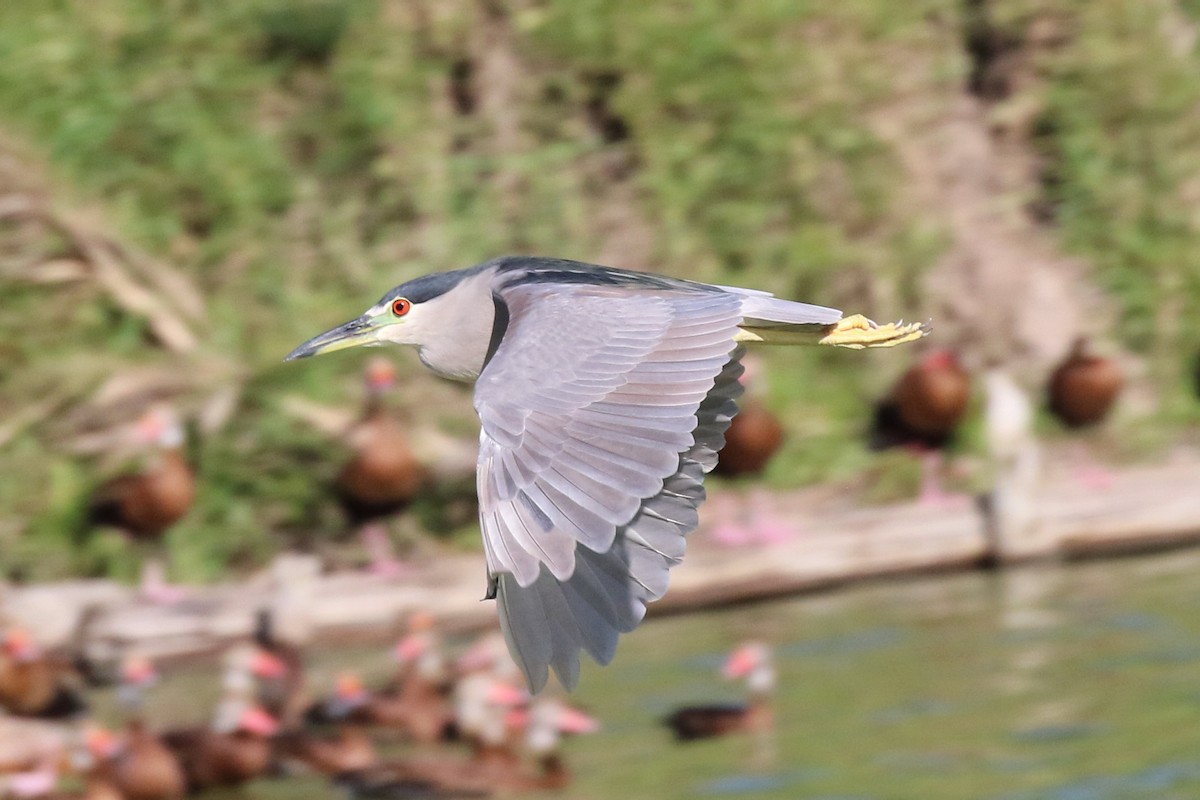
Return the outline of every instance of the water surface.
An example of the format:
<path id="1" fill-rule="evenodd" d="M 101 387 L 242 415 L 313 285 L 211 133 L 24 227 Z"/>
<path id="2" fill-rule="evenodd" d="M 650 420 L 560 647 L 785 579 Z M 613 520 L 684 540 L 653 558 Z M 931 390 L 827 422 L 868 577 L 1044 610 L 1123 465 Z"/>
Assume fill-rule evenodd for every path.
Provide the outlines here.
<path id="1" fill-rule="evenodd" d="M 567 754 L 576 778 L 568 798 L 789 798 L 1063 800 L 1200 798 L 1200 552 L 1186 551 L 1141 558 L 984 574 L 966 574 L 870 585 L 798 599 L 650 622 L 623 640 L 615 662 L 608 668 L 585 667 L 575 700 L 603 719 L 603 732 L 568 743 Z M 748 635 L 775 642 L 779 672 L 778 729 L 768 749 L 743 737 L 677 746 L 656 721 L 680 704 L 740 698 L 740 687 L 724 683 L 716 672 L 726 651 Z M 167 681 L 152 701 L 155 715 L 200 718 L 215 689 L 206 672 Z M 316 659 L 316 682 L 347 663 L 380 675 L 389 669 L 383 652 L 339 651 Z M 255 784 L 243 796 L 271 800 L 333 796 L 315 779 Z"/>

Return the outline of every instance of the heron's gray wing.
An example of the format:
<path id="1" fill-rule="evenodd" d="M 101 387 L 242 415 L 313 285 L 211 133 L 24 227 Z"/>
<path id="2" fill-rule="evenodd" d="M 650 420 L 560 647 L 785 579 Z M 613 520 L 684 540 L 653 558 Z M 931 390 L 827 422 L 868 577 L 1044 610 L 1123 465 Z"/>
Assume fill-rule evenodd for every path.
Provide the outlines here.
<path id="1" fill-rule="evenodd" d="M 741 297 L 718 291 L 631 291 L 606 287 L 531 284 L 510 288 L 502 295 L 511 316 L 506 334 L 476 385 L 475 403 L 482 425 L 478 478 L 481 524 L 490 573 L 496 575 L 501 622 L 514 656 L 535 689 L 544 684 L 550 664 L 568 687 L 576 681 L 580 648 L 603 664 L 612 658 L 618 634 L 638 625 L 647 603 L 665 592 L 668 570 L 683 557 L 684 536 L 696 527 L 703 473 L 712 467 L 735 408 L 740 370 L 733 338 L 741 318 Z"/>

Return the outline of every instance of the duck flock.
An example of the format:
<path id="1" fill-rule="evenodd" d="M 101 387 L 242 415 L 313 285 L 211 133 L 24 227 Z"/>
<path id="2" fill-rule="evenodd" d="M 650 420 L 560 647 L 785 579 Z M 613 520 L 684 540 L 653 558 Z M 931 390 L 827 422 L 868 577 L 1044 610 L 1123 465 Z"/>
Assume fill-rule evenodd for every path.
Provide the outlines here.
<path id="1" fill-rule="evenodd" d="M 90 712 L 83 687 L 85 677 L 100 684 L 100 672 L 84 670 L 67 655 L 41 649 L 26 629 L 10 624 L 0 637 L 0 798 L 84 798 L 88 800 L 161 800 L 302 774 L 323 776 L 351 798 L 425 798 L 486 797 L 566 788 L 571 778 L 560 749 L 564 737 L 597 732 L 600 720 L 549 692 L 530 697 L 499 633 L 486 633 L 454 658 L 448 657 L 430 614 L 416 612 L 392 652 L 395 675 L 373 689 L 354 671 L 341 671 L 323 692 L 312 685 L 302 648 L 272 637 L 266 616 L 253 637 L 232 644 L 221 657 L 220 694 L 207 723 L 158 728 L 151 724 L 155 687 L 164 679 L 149 658 L 127 653 L 113 677 L 120 725 L 105 728 Z M 749 700 L 741 704 L 706 704 L 677 709 L 662 721 L 681 742 L 742 732 L 765 733 L 773 727 L 771 701 L 776 677 L 769 647 L 751 641 L 734 650 L 722 668 L 724 678 L 744 680 Z M 6 728 L 5 715 L 29 722 Z M 383 757 L 403 747 L 404 757 Z"/>
<path id="2" fill-rule="evenodd" d="M 50 721 L 43 727 L 21 729 L 22 741 L 0 741 L 0 798 L 87 798 L 91 800 L 166 800 L 221 787 L 238 787 L 257 780 L 307 773 L 325 776 L 352 797 L 478 797 L 564 787 L 570 779 L 559 749 L 563 735 L 587 734 L 600 728 L 596 718 L 549 694 L 531 699 L 499 636 L 487 634 L 453 661 L 445 656 L 431 616 L 416 613 L 393 652 L 397 672 L 383 685 L 370 689 L 354 671 L 340 673 L 323 696 L 311 687 L 301 648 L 263 635 L 233 644 L 221 657 L 220 696 L 207 723 L 160 728 L 151 725 L 153 698 L 161 673 L 148 659 L 130 653 L 120 665 L 115 694 L 123 722 L 115 728 L 104 728 L 89 713 L 70 659 L 40 649 L 25 628 L 9 626 L 0 645 L 0 707 L 9 715 Z M 404 758 L 384 758 L 379 754 L 403 741 L 412 745 Z"/>

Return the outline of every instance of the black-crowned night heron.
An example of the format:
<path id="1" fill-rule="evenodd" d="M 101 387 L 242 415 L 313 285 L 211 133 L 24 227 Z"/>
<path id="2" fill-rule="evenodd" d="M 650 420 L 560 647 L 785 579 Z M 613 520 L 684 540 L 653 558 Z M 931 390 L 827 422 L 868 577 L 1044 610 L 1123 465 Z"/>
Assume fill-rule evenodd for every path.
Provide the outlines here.
<path id="1" fill-rule="evenodd" d="M 482 425 L 477 472 L 480 518 L 489 579 L 488 596 L 498 600 L 500 622 L 512 654 L 535 692 L 545 684 L 550 665 L 568 689 L 577 683 L 581 648 L 603 665 L 612 659 L 619 634 L 636 628 L 648 604 L 666 593 L 669 569 L 684 556 L 685 536 L 697 527 L 704 475 L 714 467 L 729 422 L 737 412 L 743 343 L 824 344 L 858 348 L 890 346 L 920 338 L 927 331 L 921 324 L 879 324 L 829 308 L 777 299 L 762 291 L 712 285 L 549 258 L 504 257 L 467 269 L 424 276 L 395 287 L 358 318 L 309 340 L 287 356 L 289 360 L 356 346 L 392 343 L 416 346 L 421 361 L 439 376 L 475 382 L 474 404 Z"/>

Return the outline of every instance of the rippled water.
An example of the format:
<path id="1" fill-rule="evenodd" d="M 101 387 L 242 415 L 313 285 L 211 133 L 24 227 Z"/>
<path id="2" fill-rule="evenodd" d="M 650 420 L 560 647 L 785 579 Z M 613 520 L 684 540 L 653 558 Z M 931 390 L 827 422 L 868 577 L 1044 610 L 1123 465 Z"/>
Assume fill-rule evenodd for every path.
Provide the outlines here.
<path id="1" fill-rule="evenodd" d="M 1086 800 L 1200 798 L 1200 554 L 1192 550 L 1145 558 L 932 578 L 867 586 L 787 601 L 649 622 L 623 642 L 613 666 L 585 668 L 576 700 L 594 711 L 606 725 L 600 734 L 569 742 L 567 754 L 577 780 L 564 796 L 572 798 L 804 798 L 877 800 L 883 798 L 956 798 Z M 770 749 L 736 738 L 682 746 L 672 743 L 656 721 L 679 704 L 739 698 L 739 688 L 723 683 L 716 672 L 726 650 L 748 635 L 776 642 L 780 687 L 777 699 L 778 728 Z M 330 796 L 320 783 L 306 780 L 255 785 L 247 796 L 274 799 Z M 156 712 L 176 715 L 202 693 L 187 676 L 160 688 Z M 348 662 L 382 673 L 388 666 L 383 655 L 344 652 L 318 659 L 318 677 Z"/>

